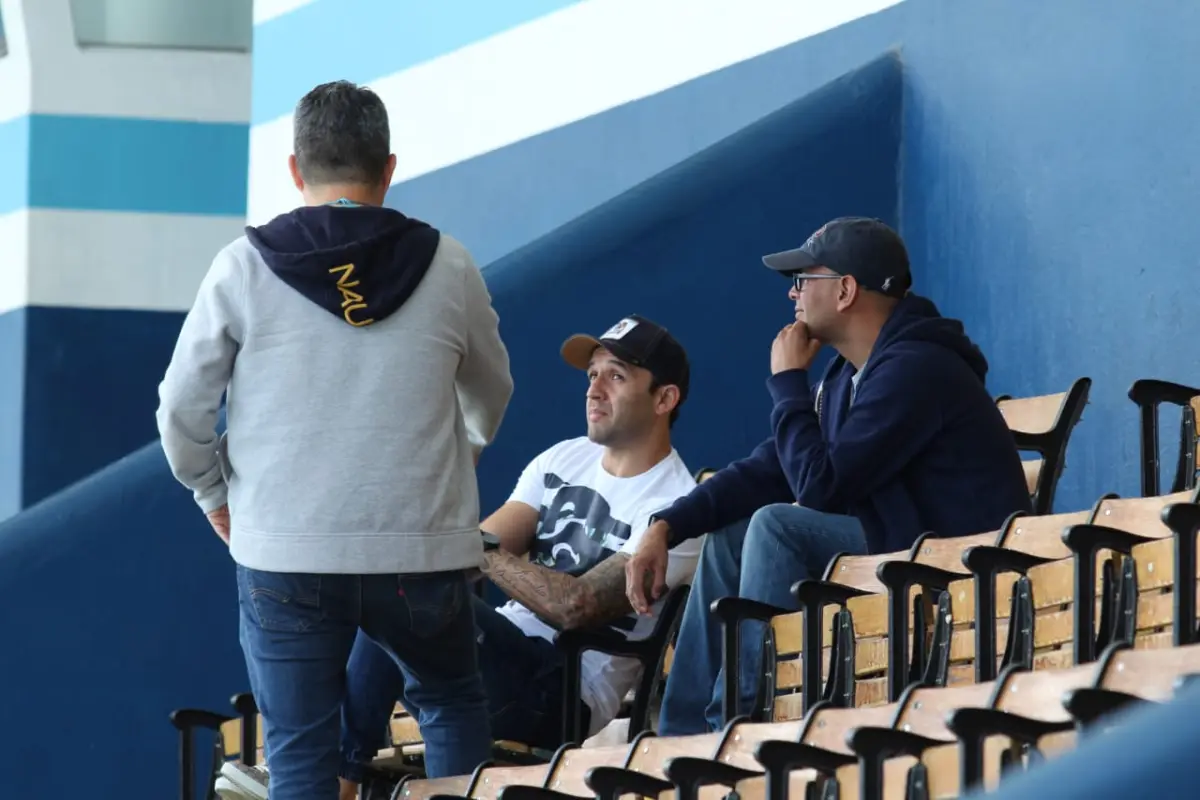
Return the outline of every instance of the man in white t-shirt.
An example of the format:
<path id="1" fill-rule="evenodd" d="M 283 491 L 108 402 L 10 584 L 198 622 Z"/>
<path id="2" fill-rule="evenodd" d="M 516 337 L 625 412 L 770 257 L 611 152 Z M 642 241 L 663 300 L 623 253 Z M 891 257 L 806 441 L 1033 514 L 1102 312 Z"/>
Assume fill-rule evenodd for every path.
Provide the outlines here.
<path id="1" fill-rule="evenodd" d="M 654 625 L 662 602 L 649 617 L 634 614 L 626 594 L 624 565 L 637 546 L 652 514 L 669 506 L 696 486 L 691 473 L 671 444 L 670 430 L 688 393 L 690 368 L 684 349 L 664 328 L 640 316 L 629 316 L 598 337 L 574 335 L 561 347 L 564 360 L 587 373 L 586 413 L 587 436 L 563 441 L 538 454 L 522 473 L 508 501 L 480 524 L 501 543 L 487 553 L 486 575 L 512 599 L 495 610 L 479 599 L 474 608 L 480 664 L 489 701 L 493 737 L 553 749 L 562 743 L 563 658 L 552 641 L 557 630 L 608 626 L 631 638 L 643 638 Z M 348 665 L 348 694 L 343 709 L 343 797 L 353 797 L 365 767 L 384 744 L 388 720 L 406 685 L 421 678 L 404 672 L 371 640 L 359 634 Z M 640 665 L 633 659 L 589 651 L 583 655 L 581 692 L 585 731 L 592 736 L 615 717 L 622 699 L 638 680 Z M 702 544 L 694 539 L 670 551 L 666 582 L 670 586 L 691 582 Z"/>

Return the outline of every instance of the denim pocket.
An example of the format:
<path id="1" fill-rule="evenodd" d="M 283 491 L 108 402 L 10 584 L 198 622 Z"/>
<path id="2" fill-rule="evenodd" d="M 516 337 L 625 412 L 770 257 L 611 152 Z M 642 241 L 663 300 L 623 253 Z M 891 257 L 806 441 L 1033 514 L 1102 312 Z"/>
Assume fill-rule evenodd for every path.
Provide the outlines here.
<path id="1" fill-rule="evenodd" d="M 461 612 L 467 593 L 465 578 L 461 570 L 456 572 L 397 576 L 398 592 L 408 607 L 413 634 L 421 636 L 439 633 L 450 625 Z"/>
<path id="2" fill-rule="evenodd" d="M 321 576 L 313 574 L 277 573 L 251 569 L 238 565 L 239 592 L 242 602 L 248 605 L 257 625 L 264 630 L 279 632 L 305 632 L 317 626 L 324 618 L 321 602 Z"/>

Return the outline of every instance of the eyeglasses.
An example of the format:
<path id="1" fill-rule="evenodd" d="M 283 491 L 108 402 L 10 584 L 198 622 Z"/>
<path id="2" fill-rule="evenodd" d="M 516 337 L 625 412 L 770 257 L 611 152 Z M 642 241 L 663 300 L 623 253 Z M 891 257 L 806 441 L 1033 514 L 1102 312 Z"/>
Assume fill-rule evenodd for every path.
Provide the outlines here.
<path id="1" fill-rule="evenodd" d="M 814 273 L 807 274 L 798 272 L 793 274 L 793 283 L 795 291 L 799 293 L 803 290 L 803 283 L 808 280 L 821 279 L 839 279 L 845 276 L 838 274 Z"/>

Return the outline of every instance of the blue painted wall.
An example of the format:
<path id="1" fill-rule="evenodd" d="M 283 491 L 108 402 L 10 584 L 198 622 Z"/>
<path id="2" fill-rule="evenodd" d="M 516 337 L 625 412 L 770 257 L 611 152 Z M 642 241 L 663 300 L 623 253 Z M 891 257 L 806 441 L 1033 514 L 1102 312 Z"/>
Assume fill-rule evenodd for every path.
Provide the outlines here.
<path id="1" fill-rule="evenodd" d="M 22 309 L 0 314 L 0 375 L 10 377 L 0 382 L 0 519 L 8 518 L 22 508 L 23 441 L 23 416 L 25 380 L 25 338 L 26 312 Z"/>
<path id="2" fill-rule="evenodd" d="M 0 519 L 7 519 L 158 437 L 153 415 L 157 404 L 157 385 L 169 359 L 183 317 L 183 313 L 48 307 L 31 306 L 0 314 L 0 375 L 6 376 L 0 386 Z"/>
<path id="3" fill-rule="evenodd" d="M 1138 494 L 1137 415 L 1125 393 L 1135 379 L 1151 376 L 1200 386 L 1200 351 L 1191 345 L 1200 277 L 1200 125 L 1200 4 L 1183 0 L 1156 0 L 1140 3 L 1058 0 L 1054 3 L 924 0 L 906 4 L 903 199 L 903 226 L 919 270 L 917 283 L 952 312 L 963 317 L 992 360 L 991 390 L 1022 394 L 1063 390 L 1080 374 L 1094 378 L 1090 404 L 1070 449 L 1056 505 L 1063 510 L 1086 507 L 1105 491 Z"/>
<path id="4" fill-rule="evenodd" d="M 547 443 L 582 431 L 583 380 L 558 359 L 559 342 L 575 330 L 599 331 L 630 310 L 654 315 L 675 331 L 694 355 L 695 387 L 678 427 L 678 445 L 694 466 L 744 450 L 760 438 L 768 410 L 762 382 L 768 374 L 768 342 L 791 315 L 785 283 L 760 265 L 761 253 L 795 244 L 827 217 L 854 209 L 896 220 L 901 81 L 896 59 L 887 59 L 780 112 L 486 270 L 512 356 L 518 390 L 500 442 L 484 457 L 481 479 L 485 507 L 501 503 L 527 460 Z M 176 744 L 165 715 L 176 706 L 200 706 L 225 710 L 229 695 L 245 688 L 245 670 L 237 643 L 233 568 L 186 492 L 174 482 L 155 443 L 0 527 L 0 631 L 39 655 L 35 660 L 14 648 L 0 650 L 0 675 L 29 691 L 0 699 L 2 718 L 23 720 L 20 741 L 0 748 L 0 763 L 13 796 L 65 796 L 85 774 L 96 796 L 169 798 L 177 780 Z M 71 771 L 31 772 L 20 765 L 49 762 L 63 738 L 88 745 L 74 750 Z M 695 312 L 720 297 L 723 317 Z M 129 756 L 136 752 L 138 783 L 128 783 Z M 730 357 L 731 351 L 760 349 L 760 358 Z M 745 392 L 727 393 L 728 386 L 746 386 Z"/>
<path id="5" fill-rule="evenodd" d="M 765 389 L 770 345 L 779 329 L 793 320 L 793 303 L 786 296 L 789 284 L 761 265 L 761 254 L 797 246 L 826 219 L 856 210 L 894 222 L 898 216 L 896 176 L 899 154 L 900 72 L 898 59 L 887 57 L 782 109 L 487 268 L 486 272 L 506 341 L 513 355 L 514 393 L 501 441 L 487 455 L 480 486 L 486 508 L 504 501 L 518 473 L 537 452 L 556 441 L 583 433 L 585 378 L 560 361 L 559 345 L 577 330 L 598 334 L 627 313 L 641 313 L 668 327 L 689 351 L 693 372 L 691 393 L 675 429 L 675 444 L 691 469 L 720 464 L 749 450 L 768 433 L 769 400 Z"/>
<path id="6" fill-rule="evenodd" d="M 112 463 L 118 458 L 158 438 L 154 415 L 158 402 L 157 386 L 169 360 L 184 314 L 173 312 L 31 307 L 22 310 L 25 320 L 24 410 L 22 428 L 24 434 L 21 497 L 26 507 Z"/>
<path id="7" fill-rule="evenodd" d="M 82 796 L 158 800 L 175 796 L 178 775 L 173 734 L 166 715 L 179 705 L 228 709 L 229 687 L 243 685 L 245 672 L 236 636 L 236 585 L 228 553 L 171 477 L 157 441 L 0 526 L 0 627 L 5 645 L 0 651 L 0 671 L 6 689 L 0 693 L 0 718 L 11 721 L 0 740 L 0 766 L 6 774 L 3 797 L 40 798 Z M 71 753 L 69 767 L 57 768 L 65 748 Z"/>
<path id="8" fill-rule="evenodd" d="M 578 432 L 583 384 L 556 356 L 560 339 L 573 330 L 596 330 L 632 309 L 654 316 L 680 334 L 697 362 L 696 392 L 680 420 L 677 441 L 689 465 L 719 464 L 744 452 L 765 430 L 768 339 L 789 316 L 781 285 L 757 264 L 760 253 L 795 243 L 827 216 L 852 210 L 900 220 L 913 252 L 919 288 L 966 324 L 992 360 L 991 392 L 1022 394 L 1059 390 L 1081 373 L 1096 379 L 1092 402 L 1072 448 L 1059 497 L 1061 508 L 1087 504 L 1104 490 L 1136 491 L 1135 417 L 1124 393 L 1133 378 L 1148 375 L 1200 383 L 1197 357 L 1188 345 L 1200 232 L 1192 222 L 1198 201 L 1200 8 L 1184 0 L 1128 3 L 911 0 L 895 9 L 541 138 L 554 157 L 541 161 L 537 144 L 520 144 L 395 189 L 395 201 L 463 237 L 485 261 L 508 226 L 527 232 L 605 200 L 615 171 L 634 184 L 694 149 L 692 137 L 717 137 L 726 117 L 772 111 L 814 87 L 815 52 L 849 68 L 902 44 L 902 104 L 876 104 L 894 78 L 878 68 L 851 84 L 862 91 L 823 94 L 812 114 L 803 104 L 611 202 L 486 269 L 513 355 L 518 388 L 502 440 L 481 464 L 485 505 L 496 505 L 529 455 L 553 439 Z M 0 763 L 13 796 L 52 796 L 73 791 L 77 775 L 91 775 L 97 796 L 138 796 L 126 782 L 128 753 L 136 752 L 145 798 L 170 797 L 175 774 L 174 743 L 164 714 L 178 704 L 223 708 L 228 695 L 244 686 L 229 563 L 153 446 L 0 528 L 0 626 L 6 640 L 48 657 L 31 659 L 11 646 L 0 651 L 0 673 L 26 689 L 0 698 L 0 714 L 22 721 L 21 737 L 0 746 Z M 29 771 L 28 763 L 47 763 L 64 735 L 77 744 L 70 771 Z M 448 200 L 456 195 L 521 209 L 507 222 L 472 200 L 455 213 Z M 896 114 L 904 137 L 897 160 Z M 574 158 L 563 137 L 578 136 Z"/>

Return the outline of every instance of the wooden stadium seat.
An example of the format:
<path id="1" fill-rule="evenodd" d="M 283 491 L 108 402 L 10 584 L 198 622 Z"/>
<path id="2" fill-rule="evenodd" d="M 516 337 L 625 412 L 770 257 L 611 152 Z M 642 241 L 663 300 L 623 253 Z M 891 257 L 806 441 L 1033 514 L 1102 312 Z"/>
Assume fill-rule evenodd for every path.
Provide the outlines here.
<path id="1" fill-rule="evenodd" d="M 1009 769 L 1023 769 L 1074 746 L 1077 731 L 1111 723 L 1113 713 L 1131 704 L 1169 700 L 1180 678 L 1200 673 L 1200 645 L 1160 650 L 1135 649 L 1122 642 L 1109 647 L 1097 663 L 1034 671 L 1009 666 L 994 682 L 946 687 L 912 686 L 897 703 L 865 708 L 835 708 L 822 703 L 802 721 L 779 723 L 732 722 L 719 733 L 665 738 L 644 734 L 629 747 L 561 751 L 548 769 L 482 767 L 471 777 L 434 781 L 408 780 L 397 797 L 420 800 L 437 796 L 486 797 L 500 784 L 497 800 L 567 800 L 574 797 L 614 798 L 631 794 L 681 800 L 718 799 L 732 788 L 742 800 L 839 796 L 867 800 L 896 797 L 918 800 L 958 796 L 963 790 L 981 784 L 993 788 Z"/>
<path id="2" fill-rule="evenodd" d="M 1180 430 L 1176 467 L 1169 492 L 1173 493 L 1197 488 L 1197 470 L 1200 466 L 1197 456 L 1200 448 L 1200 389 L 1156 379 L 1143 379 L 1134 382 L 1127 395 L 1139 409 L 1139 433 L 1141 494 L 1146 497 L 1164 493 L 1160 483 L 1160 442 L 1158 421 L 1160 408 L 1163 404 L 1179 407 L 1181 411 Z"/>
<path id="3" fill-rule="evenodd" d="M 1048 514 L 1053 510 L 1055 493 L 1065 462 L 1066 451 L 1073 431 L 1080 420 L 1087 404 L 1092 381 L 1089 377 L 1078 378 L 1065 392 L 1017 399 L 1005 394 L 997 398 L 997 404 L 1016 440 L 1018 449 L 1038 454 L 1036 458 L 1024 461 L 1026 479 L 1033 503 L 1033 514 Z"/>

